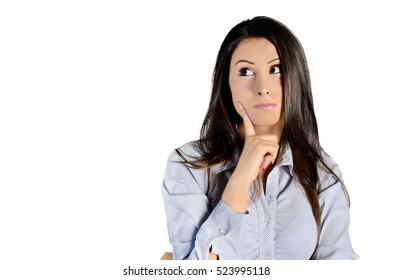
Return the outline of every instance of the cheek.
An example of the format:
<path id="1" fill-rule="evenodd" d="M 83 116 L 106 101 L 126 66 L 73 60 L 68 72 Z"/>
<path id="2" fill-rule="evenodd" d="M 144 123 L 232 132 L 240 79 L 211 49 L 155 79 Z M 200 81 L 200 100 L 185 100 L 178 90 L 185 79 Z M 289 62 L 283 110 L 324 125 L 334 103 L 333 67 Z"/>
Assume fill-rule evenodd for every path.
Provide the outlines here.
<path id="1" fill-rule="evenodd" d="M 230 86 L 231 93 L 233 105 L 238 114 L 240 115 L 239 107 L 238 103 L 241 102 L 245 102 L 242 99 L 241 93 L 240 95 L 241 90 L 238 85 L 234 85 L 234 84 L 230 82 L 229 84 Z"/>
<path id="2" fill-rule="evenodd" d="M 249 91 L 247 83 L 243 82 L 245 81 L 240 81 L 234 77 L 235 78 L 229 79 L 229 84 L 232 96 L 233 101 L 237 103 L 240 101 L 245 101 L 241 99 L 244 98 L 248 91 Z"/>
<path id="3" fill-rule="evenodd" d="M 277 84 L 276 82 L 272 88 L 271 87 L 273 95 L 275 100 L 282 106 L 283 98 L 283 86 L 281 82 L 277 82 Z"/>

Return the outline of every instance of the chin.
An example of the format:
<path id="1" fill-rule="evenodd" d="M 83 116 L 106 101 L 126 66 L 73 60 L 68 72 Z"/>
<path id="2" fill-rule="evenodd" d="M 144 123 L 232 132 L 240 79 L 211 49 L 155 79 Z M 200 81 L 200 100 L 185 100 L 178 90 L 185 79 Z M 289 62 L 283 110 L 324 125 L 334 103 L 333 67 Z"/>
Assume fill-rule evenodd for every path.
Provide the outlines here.
<path id="1" fill-rule="evenodd" d="M 256 122 L 252 121 L 254 125 L 254 126 L 267 127 L 274 127 L 281 126 L 281 128 L 283 124 L 280 119 L 268 120 L 269 119 L 264 120 L 258 119 L 260 120 L 254 121 Z"/>
<path id="2" fill-rule="evenodd" d="M 274 126 L 278 124 L 279 122 L 279 120 L 257 120 L 256 122 L 252 121 L 255 126 Z"/>

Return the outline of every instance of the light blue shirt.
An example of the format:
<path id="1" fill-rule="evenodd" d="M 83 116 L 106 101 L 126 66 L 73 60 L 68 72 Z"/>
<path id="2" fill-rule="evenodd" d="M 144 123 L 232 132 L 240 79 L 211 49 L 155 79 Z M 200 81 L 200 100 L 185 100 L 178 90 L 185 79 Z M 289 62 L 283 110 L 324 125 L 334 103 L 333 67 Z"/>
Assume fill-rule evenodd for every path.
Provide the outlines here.
<path id="1" fill-rule="evenodd" d="M 238 161 L 239 154 L 234 155 L 233 160 L 210 167 L 210 187 L 208 191 L 208 171 L 203 168 L 197 169 L 186 166 L 175 150 L 169 156 L 162 187 L 162 194 L 166 212 L 169 240 L 173 247 L 173 259 L 207 259 L 209 248 L 222 259 L 310 259 L 314 251 L 317 240 L 317 228 L 311 207 L 302 188 L 293 176 L 292 170 L 293 164 L 291 151 L 288 146 L 280 160 L 268 175 L 265 194 L 262 190 L 260 195 L 254 202 L 252 199 L 253 187 L 250 187 L 248 209 L 248 214 L 240 214 L 233 211 L 221 200 L 221 194 Z M 322 228 L 315 259 L 358 259 L 351 245 L 349 233 L 349 205 L 343 189 L 339 181 L 321 167 L 319 171 L 320 181 L 319 194 Z M 197 141 L 184 144 L 180 149 L 185 155 L 198 156 Z M 324 160 L 331 169 L 341 178 L 341 171 L 333 159 L 325 155 Z"/>

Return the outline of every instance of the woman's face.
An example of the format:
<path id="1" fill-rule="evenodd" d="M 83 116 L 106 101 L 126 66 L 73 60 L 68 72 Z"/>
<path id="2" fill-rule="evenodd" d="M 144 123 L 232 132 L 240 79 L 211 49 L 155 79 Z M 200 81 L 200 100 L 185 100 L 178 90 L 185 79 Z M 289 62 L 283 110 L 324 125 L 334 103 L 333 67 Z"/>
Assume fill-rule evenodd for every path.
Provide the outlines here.
<path id="1" fill-rule="evenodd" d="M 281 129 L 282 125 L 282 110 L 283 86 L 280 60 L 275 46 L 268 40 L 264 38 L 250 38 L 242 40 L 234 51 L 231 59 L 229 77 L 229 83 L 232 94 L 232 100 L 237 112 L 241 115 L 239 108 L 239 102 L 243 105 L 251 121 L 254 125 L 255 129 Z"/>

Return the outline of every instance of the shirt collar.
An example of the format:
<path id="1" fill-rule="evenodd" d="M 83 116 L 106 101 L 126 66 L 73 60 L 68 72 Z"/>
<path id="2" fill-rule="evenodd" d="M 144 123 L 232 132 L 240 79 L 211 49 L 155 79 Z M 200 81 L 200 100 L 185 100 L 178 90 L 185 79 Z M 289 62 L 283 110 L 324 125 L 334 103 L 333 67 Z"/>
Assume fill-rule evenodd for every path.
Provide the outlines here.
<path id="1" fill-rule="evenodd" d="M 280 160 L 279 161 L 276 166 L 288 166 L 290 173 L 293 177 L 293 158 L 292 151 L 289 145 L 287 145 L 284 149 Z"/>

